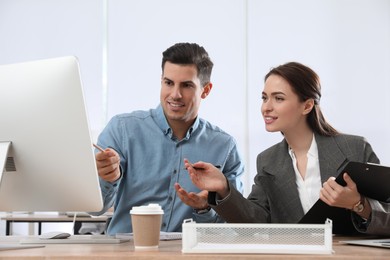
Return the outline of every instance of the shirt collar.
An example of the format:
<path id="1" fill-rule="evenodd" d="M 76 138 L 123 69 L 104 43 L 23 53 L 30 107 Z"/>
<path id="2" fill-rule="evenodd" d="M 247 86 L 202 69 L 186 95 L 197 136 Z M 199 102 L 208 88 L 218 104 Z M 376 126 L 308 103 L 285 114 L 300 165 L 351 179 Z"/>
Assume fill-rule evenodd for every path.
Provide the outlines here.
<path id="1" fill-rule="evenodd" d="M 313 136 L 311 145 L 308 151 L 308 155 L 313 156 L 311 157 L 317 158 L 318 156 L 318 151 L 317 142 L 316 142 L 314 133 L 313 132 Z"/>
<path id="2" fill-rule="evenodd" d="M 171 139 L 173 136 L 172 130 L 168 123 L 162 108 L 161 104 L 159 104 L 155 110 L 152 113 L 156 123 L 166 136 L 168 134 Z M 187 131 L 185 139 L 189 139 L 192 134 L 199 126 L 200 122 L 199 117 L 197 117 L 195 121 L 188 131 Z"/>
<path id="3" fill-rule="evenodd" d="M 318 149 L 317 144 L 316 142 L 314 133 L 313 132 L 313 136 L 311 144 L 309 149 L 307 153 L 307 155 L 312 157 L 317 158 L 318 156 Z M 291 158 L 293 158 L 295 157 L 294 152 L 291 148 L 292 147 L 288 147 L 289 155 L 290 153 Z"/>

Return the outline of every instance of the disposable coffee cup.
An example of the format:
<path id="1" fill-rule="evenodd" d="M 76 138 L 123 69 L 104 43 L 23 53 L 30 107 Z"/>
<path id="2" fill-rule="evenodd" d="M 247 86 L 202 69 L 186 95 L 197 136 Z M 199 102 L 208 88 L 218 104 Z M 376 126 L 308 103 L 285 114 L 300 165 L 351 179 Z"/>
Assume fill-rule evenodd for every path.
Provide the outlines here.
<path id="1" fill-rule="evenodd" d="M 150 204 L 146 206 L 137 206 L 133 207 L 130 211 L 133 233 L 133 237 L 135 250 L 154 250 L 158 249 L 160 237 L 160 232 L 162 220 L 162 216 L 164 213 L 160 205 L 156 204 Z"/>

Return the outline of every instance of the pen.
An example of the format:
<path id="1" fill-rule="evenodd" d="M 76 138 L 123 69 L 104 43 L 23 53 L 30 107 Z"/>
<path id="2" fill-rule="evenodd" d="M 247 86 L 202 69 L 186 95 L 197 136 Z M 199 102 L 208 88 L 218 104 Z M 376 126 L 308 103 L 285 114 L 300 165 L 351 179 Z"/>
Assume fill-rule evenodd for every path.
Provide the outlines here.
<path id="1" fill-rule="evenodd" d="M 102 152 L 104 152 L 104 149 L 99 146 L 95 144 L 93 144 L 93 146 Z"/>
<path id="2" fill-rule="evenodd" d="M 196 170 L 204 170 L 204 168 L 194 167 L 192 164 L 191 166 Z M 213 166 L 217 168 L 217 169 L 221 169 L 221 165 L 215 165 Z M 184 168 L 184 170 L 187 170 L 187 168 Z"/>

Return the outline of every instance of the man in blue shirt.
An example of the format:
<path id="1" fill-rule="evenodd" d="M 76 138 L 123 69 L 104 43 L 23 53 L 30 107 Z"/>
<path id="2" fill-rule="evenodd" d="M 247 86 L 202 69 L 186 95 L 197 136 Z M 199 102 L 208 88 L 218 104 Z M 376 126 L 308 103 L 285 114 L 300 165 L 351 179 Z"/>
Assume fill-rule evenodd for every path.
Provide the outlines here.
<path id="1" fill-rule="evenodd" d="M 194 43 L 179 43 L 172 46 L 163 52 L 160 103 L 157 108 L 146 111 L 135 111 L 131 113 L 117 115 L 113 117 L 98 138 L 98 145 L 106 149 L 102 152 L 97 152 L 96 160 L 104 202 L 104 208 L 100 213 L 107 211 L 110 207 L 114 206 L 114 213 L 107 230 L 108 234 L 133 232 L 129 212 L 132 207 L 156 203 L 160 205 L 164 211 L 161 230 L 169 232 L 180 232 L 184 219 L 192 218 L 197 222 L 220 222 L 224 221 L 207 205 L 207 191 L 201 191 L 193 185 L 184 166 L 184 158 L 193 162 L 206 161 L 219 166 L 229 182 L 242 192 L 242 184 L 239 177 L 245 169 L 239 153 L 234 138 L 219 128 L 198 117 L 198 112 L 201 101 L 208 96 L 212 88 L 210 78 L 213 64 L 204 48 Z"/>

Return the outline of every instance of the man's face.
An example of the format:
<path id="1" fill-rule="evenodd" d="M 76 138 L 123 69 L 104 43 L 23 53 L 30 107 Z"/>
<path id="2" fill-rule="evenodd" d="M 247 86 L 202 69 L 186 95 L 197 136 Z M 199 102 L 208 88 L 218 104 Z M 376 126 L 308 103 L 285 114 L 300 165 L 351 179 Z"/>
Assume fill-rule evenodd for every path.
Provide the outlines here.
<path id="1" fill-rule="evenodd" d="M 198 77 L 197 69 L 195 65 L 180 65 L 167 62 L 165 63 L 161 82 L 161 86 L 160 101 L 168 122 L 171 126 L 179 124 L 191 125 L 196 117 L 197 117 L 201 99 L 206 97 L 210 89 L 209 84 L 202 88 L 200 80 Z"/>

